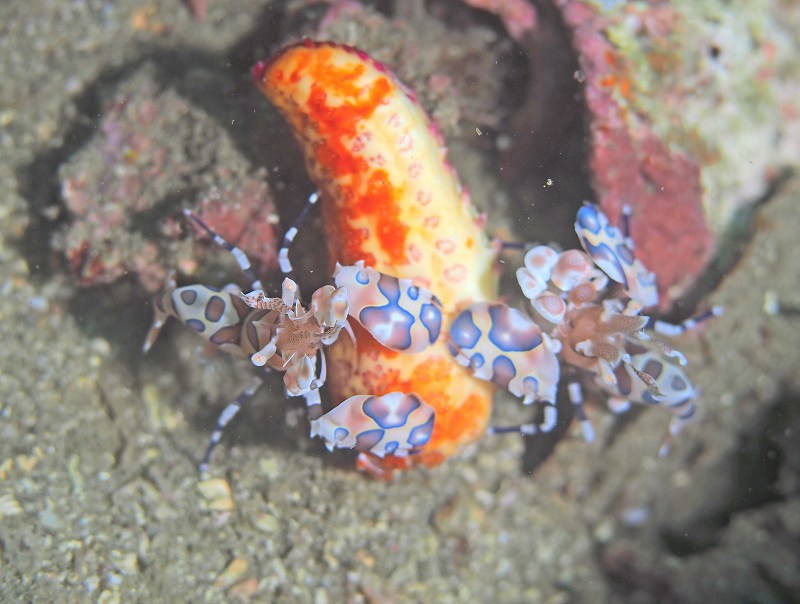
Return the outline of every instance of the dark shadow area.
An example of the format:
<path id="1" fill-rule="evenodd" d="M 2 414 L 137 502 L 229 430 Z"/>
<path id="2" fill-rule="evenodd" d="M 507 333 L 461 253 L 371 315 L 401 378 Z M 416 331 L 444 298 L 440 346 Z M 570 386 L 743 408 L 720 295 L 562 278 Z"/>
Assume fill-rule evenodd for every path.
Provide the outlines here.
<path id="1" fill-rule="evenodd" d="M 153 317 L 153 313 L 149 296 L 144 295 L 139 285 L 134 279 L 126 277 L 119 280 L 112 285 L 90 287 L 78 289 L 69 302 L 67 308 L 88 338 L 101 338 L 108 340 L 115 355 L 121 362 L 130 367 L 138 367 L 143 360 L 142 345 Z"/>
<path id="2" fill-rule="evenodd" d="M 767 564 L 761 563 L 756 563 L 755 567 L 759 577 L 768 587 L 776 602 L 783 602 L 789 604 L 797 604 L 800 600 L 800 593 L 797 592 L 796 586 L 789 585 L 780 577 L 776 576 L 773 570 L 769 568 Z"/>
<path id="3" fill-rule="evenodd" d="M 276 451 L 291 452 L 302 451 L 307 454 L 321 458 L 325 466 L 350 471 L 355 467 L 357 452 L 339 449 L 331 453 L 326 450 L 322 439 L 309 439 L 309 420 L 304 406 L 306 401 L 301 397 L 287 397 L 281 373 L 273 372 L 264 377 L 264 386 L 241 409 L 234 419 L 226 426 L 221 440 L 211 457 L 210 466 L 217 464 L 225 468 L 225 448 L 230 447 L 258 448 L 267 457 Z M 204 395 L 190 413 L 188 419 L 191 428 L 209 438 L 216 427 L 219 416 L 228 403 L 234 400 L 238 393 L 232 393 L 229 400 L 211 400 Z M 185 451 L 198 465 L 205 451 L 205 445 L 195 451 Z M 298 419 L 297 423 L 287 421 L 289 412 Z M 322 400 L 331 400 L 323 389 Z"/>
<path id="4" fill-rule="evenodd" d="M 637 556 L 637 552 L 624 544 L 618 545 L 613 544 L 599 551 L 600 566 L 604 572 L 612 589 L 616 602 L 634 602 L 666 604 L 681 604 L 682 601 L 674 589 L 670 572 L 667 568 L 659 567 L 653 567 L 650 561 Z"/>
<path id="5" fill-rule="evenodd" d="M 711 558 L 702 558 L 713 566 L 714 550 L 719 546 L 730 553 L 730 543 L 722 543 L 727 528 L 737 515 L 762 508 L 796 495 L 797 477 L 800 473 L 800 458 L 794 436 L 800 424 L 796 392 L 787 391 L 767 409 L 753 420 L 741 434 L 738 446 L 714 468 L 710 468 L 704 483 L 695 486 L 704 490 L 687 503 L 697 509 L 696 515 L 686 522 L 664 529 L 661 534 L 664 547 L 670 554 L 684 558 L 710 551 Z M 661 554 L 643 552 L 628 540 L 622 538 L 597 547 L 598 562 L 619 601 L 654 602 L 674 604 L 684 601 L 675 585 L 675 570 L 659 562 Z M 791 585 L 787 584 L 785 576 L 776 576 L 768 564 L 756 564 L 756 571 L 777 602 L 797 602 Z M 774 516 L 765 515 L 757 523 L 760 530 L 766 532 L 775 543 L 790 550 L 799 550 L 790 532 L 782 523 L 781 514 L 776 510 Z M 782 484 L 792 485 L 788 490 Z"/>
<path id="6" fill-rule="evenodd" d="M 524 99 L 520 107 L 512 116 L 505 129 L 509 136 L 508 147 L 500 156 L 499 172 L 514 193 L 519 218 L 516 228 L 519 235 L 530 241 L 557 242 L 565 248 L 575 248 L 574 217 L 583 200 L 594 200 L 589 171 L 590 136 L 589 131 L 589 112 L 584 101 L 582 86 L 574 76 L 579 69 L 578 60 L 559 10 L 548 0 L 534 1 L 538 14 L 539 23 L 535 32 L 526 36 L 521 44 L 529 65 L 529 76 L 520 78 L 518 96 Z"/>
<path id="7" fill-rule="evenodd" d="M 212 454 L 209 467 L 227 467 L 224 461 L 227 447 L 259 447 L 267 455 L 275 451 L 324 451 L 322 443 L 308 440 L 309 425 L 304 409 L 304 398 L 287 398 L 281 373 L 272 371 L 263 375 L 263 384 L 253 397 L 245 401 L 236 415 L 225 427 L 221 441 Z M 251 381 L 249 376 L 244 382 L 223 396 L 201 394 L 186 404 L 176 398 L 166 403 L 171 407 L 180 409 L 192 431 L 205 437 L 197 447 L 191 449 L 173 439 L 173 444 L 197 466 L 200 462 L 221 414 L 228 404 L 234 401 Z M 169 321 L 163 328 L 163 343 L 160 338 L 146 356 L 140 356 L 138 364 L 156 369 L 150 371 L 171 371 L 176 384 L 189 384 L 197 372 L 190 371 L 185 362 L 176 360 L 175 344 L 170 336 L 172 331 L 187 329 L 175 321 Z M 213 362 L 233 364 L 241 361 L 229 356 L 196 337 L 197 349 L 200 354 L 207 354 L 206 363 Z M 289 412 L 295 413 L 299 420 L 296 425 L 288 421 Z M 258 369 L 252 368 L 249 373 L 255 376 Z"/>
<path id="8" fill-rule="evenodd" d="M 277 373 L 265 376 L 264 384 L 254 397 L 244 404 L 238 414 L 225 428 L 220 445 L 214 451 L 209 464 L 225 466 L 225 450 L 229 447 L 257 447 L 263 449 L 266 456 L 272 451 L 297 451 L 299 438 L 307 439 L 307 428 L 302 421 L 297 427 L 290 428 L 287 424 L 287 410 L 302 407 L 302 399 L 285 399 L 281 377 Z M 192 428 L 209 438 L 216 427 L 220 412 L 237 397 L 238 393 L 232 393 L 228 400 L 212 400 L 204 394 L 189 417 L 189 422 Z M 204 444 L 199 450 L 189 452 L 198 465 L 206 449 Z"/>
<path id="9" fill-rule="evenodd" d="M 784 472 L 798 473 L 800 469 L 796 447 L 785 435 L 800 423 L 797 402 L 797 393 L 787 392 L 754 420 L 741 434 L 737 449 L 719 463 L 720 467 L 713 470 L 713 474 L 718 477 L 718 486 L 710 491 L 704 499 L 702 508 L 687 522 L 680 525 L 666 528 L 662 535 L 666 549 L 676 556 L 688 556 L 702 552 L 717 546 L 726 528 L 738 514 L 780 501 L 796 493 L 783 492 L 779 486 L 779 479 Z"/>
<path id="10" fill-rule="evenodd" d="M 570 429 L 575 413 L 567 391 L 567 381 L 563 378 L 559 385 L 557 405 L 558 417 L 557 424 L 551 432 L 525 437 L 525 448 L 521 463 L 521 471 L 531 476 L 550 456 L 557 445 Z M 533 415 L 533 422 L 541 422 L 543 418 L 543 406 L 537 403 L 530 410 Z"/>

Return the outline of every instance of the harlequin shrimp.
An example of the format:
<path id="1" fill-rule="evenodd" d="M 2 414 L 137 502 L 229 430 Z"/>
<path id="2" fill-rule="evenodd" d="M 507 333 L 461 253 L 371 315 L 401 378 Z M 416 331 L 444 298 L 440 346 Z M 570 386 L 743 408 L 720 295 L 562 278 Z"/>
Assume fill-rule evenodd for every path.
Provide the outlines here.
<path id="1" fill-rule="evenodd" d="M 633 402 L 664 406 L 673 413 L 669 436 L 665 439 L 660 452 L 666 454 L 670 441 L 694 416 L 696 391 L 680 366 L 687 363 L 682 354 L 650 336 L 644 330 L 648 327 L 664 335 L 676 335 L 721 312 L 718 306 L 677 326 L 638 314 L 643 308 L 657 305 L 658 297 L 654 275 L 636 258 L 629 232 L 630 209 L 626 207 L 623 212 L 622 229 L 612 226 L 597 206 L 586 202 L 577 214 L 575 229 L 584 251 L 570 250 L 561 253 L 548 246 L 536 246 L 526 253 L 524 267 L 517 270 L 517 279 L 524 295 L 530 300 L 535 316 L 546 325 L 552 326 L 551 335 L 562 344 L 560 357 L 567 364 L 595 374 L 597 383 L 611 395 L 610 407 L 617 412 L 624 411 Z M 627 304 L 619 297 L 607 297 L 598 303 L 598 299 L 605 295 L 609 279 L 621 285 Z M 578 383 L 571 383 L 569 393 L 579 409 L 583 398 Z M 593 432 L 581 408 L 579 415 L 587 440 L 591 440 Z"/>
<path id="2" fill-rule="evenodd" d="M 467 307 L 456 318 L 451 325 L 448 341 L 450 351 L 458 363 L 466 367 L 473 376 L 493 383 L 507 390 L 528 405 L 538 401 L 544 406 L 544 420 L 541 426 L 531 423 L 516 427 L 489 427 L 489 433 L 518 432 L 528 435 L 551 431 L 558 421 L 555 404 L 560 372 L 559 363 L 556 354 L 561 348 L 560 343 L 552 339 L 525 315 L 517 310 L 499 302 L 492 303 L 480 302 Z"/>
<path id="3" fill-rule="evenodd" d="M 216 243 L 233 254 L 243 272 L 250 278 L 253 291 L 241 294 L 234 285 L 221 289 L 199 284 L 177 287 L 172 276 L 163 295 L 155 301 L 155 318 L 144 344 L 145 352 L 150 349 L 167 318 L 174 317 L 218 347 L 238 357 L 249 357 L 254 366 L 283 372 L 287 395 L 305 397 L 311 424 L 311 437 L 321 436 L 328 448 L 353 448 L 381 458 L 387 455 L 401 457 L 416 452 L 428 442 L 434 422 L 434 410 L 413 393 L 389 392 L 383 395 L 362 395 L 349 397 L 327 413 L 322 413 L 319 389 L 326 381 L 326 362 L 322 347 L 334 344 L 342 329 L 348 330 L 348 314 L 358 321 L 384 345 L 400 350 L 421 348 L 412 341 L 420 337 L 417 325 L 437 336 L 441 317 L 437 302 L 428 291 L 362 266 L 338 267 L 334 276 L 339 286 L 326 285 L 314 291 L 308 309 L 302 305 L 297 284 L 288 277 L 284 279 L 280 297 L 267 297 L 259 280 L 255 278 L 245 253 L 216 234 L 198 217 L 187 211 L 185 215 L 213 238 Z M 261 386 L 262 374 L 221 413 L 199 468 L 204 472 L 225 427 Z M 388 291 L 392 302 L 388 309 L 379 295 Z M 280 256 L 288 263 L 286 242 Z M 399 312 L 404 316 L 399 326 L 396 316 Z M 350 303 L 349 292 L 353 292 L 354 304 Z M 417 321 L 408 309 L 418 314 Z"/>

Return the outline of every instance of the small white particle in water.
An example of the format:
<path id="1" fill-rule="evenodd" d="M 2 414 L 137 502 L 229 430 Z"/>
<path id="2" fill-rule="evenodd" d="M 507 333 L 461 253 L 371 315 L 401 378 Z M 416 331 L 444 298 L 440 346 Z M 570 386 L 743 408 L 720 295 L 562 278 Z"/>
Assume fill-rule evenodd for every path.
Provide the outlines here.
<path id="1" fill-rule="evenodd" d="M 497 137 L 495 142 L 496 148 L 500 151 L 505 151 L 510 149 L 512 141 L 511 137 L 505 134 L 504 134 Z"/>
<path id="2" fill-rule="evenodd" d="M 780 306 L 776 292 L 772 290 L 769 290 L 764 293 L 762 310 L 766 314 L 772 316 L 778 315 L 780 311 Z"/>
<path id="3" fill-rule="evenodd" d="M 76 94 L 80 91 L 82 87 L 82 83 L 80 79 L 76 77 L 70 77 L 65 83 L 65 90 L 68 95 L 72 95 Z"/>
<path id="4" fill-rule="evenodd" d="M 40 296 L 35 296 L 30 298 L 28 302 L 29 306 L 32 310 L 38 311 L 42 311 L 47 310 L 48 306 L 48 302 L 44 297 Z"/>
<path id="5" fill-rule="evenodd" d="M 650 515 L 649 510 L 646 506 L 639 506 L 625 509 L 622 514 L 622 520 L 626 525 L 634 527 L 642 526 L 648 519 Z"/>
<path id="6" fill-rule="evenodd" d="M 684 471 L 677 471 L 672 475 L 671 480 L 672 484 L 676 487 L 680 488 L 684 488 L 688 487 L 691 483 L 691 477 L 688 472 Z"/>
<path id="7" fill-rule="evenodd" d="M 101 356 L 108 356 L 111 351 L 111 346 L 109 342 L 103 338 L 93 338 L 90 343 L 90 349 L 97 354 Z"/>

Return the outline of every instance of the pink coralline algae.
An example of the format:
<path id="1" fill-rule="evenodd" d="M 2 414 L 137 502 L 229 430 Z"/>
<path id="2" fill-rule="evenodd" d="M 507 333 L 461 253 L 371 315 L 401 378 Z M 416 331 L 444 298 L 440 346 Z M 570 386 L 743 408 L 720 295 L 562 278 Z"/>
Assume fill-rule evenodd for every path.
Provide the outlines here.
<path id="1" fill-rule="evenodd" d="M 188 4 L 191 10 L 193 16 L 195 20 L 200 21 L 204 21 L 206 17 L 208 9 L 208 0 L 188 0 Z"/>
<path id="2" fill-rule="evenodd" d="M 527 0 L 462 0 L 467 4 L 475 8 L 481 9 L 494 14 L 500 18 L 509 34 L 514 39 L 519 41 L 526 33 L 535 29 L 537 22 L 537 14 L 533 5 Z"/>
<path id="3" fill-rule="evenodd" d="M 176 218 L 185 207 L 197 212 L 224 237 L 245 248 L 263 271 L 276 267 L 273 204 L 262 173 L 250 174 L 245 161 L 236 154 L 224 131 L 207 116 L 172 91 L 162 91 L 146 67 L 122 85 L 108 104 L 98 134 L 60 170 L 62 195 L 69 222 L 54 238 L 54 246 L 63 252 L 69 268 L 82 286 L 110 283 L 127 274 L 134 274 L 146 291 L 159 290 L 171 268 L 190 274 L 202 256 L 203 239 L 190 234 Z"/>
<path id="4" fill-rule="evenodd" d="M 686 291 L 706 266 L 713 252 L 714 238 L 707 225 L 704 213 L 700 169 L 693 157 L 671 147 L 653 131 L 646 117 L 636 116 L 630 101 L 635 92 L 628 59 L 609 40 L 605 32 L 606 23 L 596 10 L 586 3 L 563 0 L 559 2 L 579 56 L 580 78 L 585 78 L 584 87 L 585 102 L 591 115 L 590 129 L 592 140 L 590 163 L 594 188 L 604 210 L 611 217 L 620 216 L 623 203 L 633 206 L 632 235 L 637 245 L 637 256 L 656 273 L 662 308 L 668 308 L 674 299 Z"/>
<path id="5" fill-rule="evenodd" d="M 640 258 L 656 272 L 663 310 L 692 288 L 715 250 L 716 239 L 723 236 L 734 214 L 763 196 L 781 173 L 800 162 L 800 81 L 797 77 L 797 24 L 800 20 L 800 8 L 786 3 L 740 3 L 735 11 L 720 0 L 685 3 L 655 2 L 611 2 L 595 0 L 555 0 L 556 15 L 541 4 L 537 30 L 521 42 L 528 51 L 534 74 L 525 104 L 514 119 L 507 156 L 512 184 L 524 192 L 539 183 L 524 172 L 538 162 L 556 172 L 556 187 L 565 180 L 561 165 L 545 154 L 565 131 L 579 136 L 565 108 L 578 90 L 585 106 L 571 111 L 586 111 L 582 117 L 588 131 L 587 162 L 575 163 L 573 149 L 562 146 L 554 157 L 566 149 L 566 164 L 581 181 L 583 164 L 588 164 L 590 192 L 584 184 L 576 185 L 579 197 L 564 189 L 560 198 L 578 201 L 580 195 L 593 197 L 614 221 L 623 202 L 633 205 L 633 235 Z M 565 50 L 553 46 L 567 36 L 573 55 L 566 61 Z M 567 70 L 581 86 L 576 89 L 564 84 Z"/>
<path id="6" fill-rule="evenodd" d="M 276 250 L 272 226 L 278 222 L 272 203 L 265 202 L 269 197 L 265 174 L 260 173 L 258 178 L 247 178 L 240 182 L 230 175 L 231 185 L 211 188 L 198 197 L 199 203 L 195 212 L 202 220 L 229 241 L 246 250 L 249 258 L 263 268 L 275 268 Z"/>

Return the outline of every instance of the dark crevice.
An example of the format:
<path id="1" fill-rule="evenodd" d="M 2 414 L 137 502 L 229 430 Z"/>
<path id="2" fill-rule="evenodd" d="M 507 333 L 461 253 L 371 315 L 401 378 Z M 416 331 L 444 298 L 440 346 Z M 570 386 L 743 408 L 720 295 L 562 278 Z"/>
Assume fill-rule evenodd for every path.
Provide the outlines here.
<path id="1" fill-rule="evenodd" d="M 739 514 L 762 509 L 798 494 L 782 491 L 779 485 L 779 475 L 800 473 L 800 460 L 794 439 L 800 420 L 796 393 L 787 392 L 752 421 L 742 433 L 737 448 L 709 472 L 716 478 L 698 482 L 695 488 L 704 490 L 695 494 L 694 503 L 699 511 L 691 520 L 663 531 L 662 537 L 665 550 L 670 554 L 684 558 L 712 551 L 718 546 L 722 549 L 730 549 L 730 543 L 720 545 L 726 529 Z M 675 589 L 675 571 L 655 563 L 655 558 L 643 554 L 633 542 L 619 539 L 596 548 L 598 565 L 605 574 L 614 593 L 620 601 L 660 602 L 670 604 L 684 601 L 680 591 Z M 789 569 L 783 574 L 757 559 L 753 564 L 753 569 L 777 602 L 797 602 L 797 589 Z M 777 548 L 796 552 L 798 548 L 793 535 L 783 525 L 780 514 L 761 514 L 754 520 L 759 530 L 767 533 Z M 789 478 L 788 484 L 797 486 L 798 480 Z M 717 553 L 712 553 L 712 560 L 716 559 Z"/>
<path id="2" fill-rule="evenodd" d="M 574 416 L 574 410 L 567 392 L 567 380 L 562 380 L 559 386 L 556 406 L 558 413 L 558 420 L 556 426 L 551 432 L 525 437 L 525 448 L 521 463 L 521 470 L 525 473 L 531 475 L 550 457 L 558 443 L 569 430 Z M 543 405 L 537 404 L 530 410 L 533 422 L 540 422 L 543 418 Z"/>
<path id="3" fill-rule="evenodd" d="M 67 308 L 87 338 L 102 338 L 109 341 L 118 358 L 127 365 L 137 366 L 141 362 L 143 341 L 152 318 L 149 296 L 145 295 L 132 277 L 125 277 L 110 285 L 97 286 L 78 289 L 68 302 Z"/>
<path id="4" fill-rule="evenodd" d="M 26 260 L 34 278 L 50 276 L 59 266 L 59 261 L 55 258 L 51 245 L 51 239 L 54 232 L 63 224 L 63 220 L 53 221 L 45 219 L 44 213 L 47 208 L 53 205 L 61 205 L 60 185 L 58 177 L 58 169 L 64 163 L 91 138 L 97 127 L 96 119 L 102 113 L 100 103 L 95 93 L 93 85 L 74 100 L 79 115 L 65 132 L 61 146 L 44 151 L 30 164 L 18 169 L 17 177 L 20 193 L 28 202 L 30 209 L 30 223 L 25 235 L 17 244 Z"/>
<path id="5" fill-rule="evenodd" d="M 612 592 L 616 597 L 610 601 L 629 602 L 650 602 L 662 604 L 677 604 L 681 601 L 675 592 L 670 571 L 662 565 L 653 565 L 639 556 L 637 551 L 626 544 L 612 544 L 598 550 L 599 566 L 605 574 Z"/>
<path id="6" fill-rule="evenodd" d="M 525 101 L 506 126 L 510 145 L 500 158 L 499 171 L 514 192 L 517 203 L 516 212 L 520 217 L 516 232 L 530 241 L 556 241 L 565 248 L 575 248 L 574 217 L 583 200 L 595 199 L 589 171 L 589 111 L 585 103 L 582 84 L 576 80 L 575 73 L 579 71 L 578 57 L 572 45 L 570 31 L 563 21 L 560 11 L 550 0 L 535 1 L 538 17 L 537 29 L 523 39 L 522 44 L 529 63 L 530 74 L 524 91 Z M 547 186 L 548 179 L 555 186 Z"/>
<path id="7" fill-rule="evenodd" d="M 781 501 L 794 493 L 783 492 L 779 487 L 779 478 L 782 471 L 797 471 L 798 467 L 785 465 L 787 461 L 796 458 L 791 441 L 785 437 L 787 425 L 798 421 L 797 396 L 788 392 L 749 423 L 739 437 L 738 447 L 711 470 L 718 480 L 704 497 L 702 507 L 692 518 L 678 526 L 667 527 L 662 535 L 666 549 L 674 555 L 687 556 L 704 552 L 718 544 L 725 530 L 737 515 Z"/>
<path id="8" fill-rule="evenodd" d="M 158 234 L 158 225 L 169 218 L 176 218 L 183 219 L 180 209 L 184 206 L 187 199 L 194 199 L 201 191 L 191 188 L 187 188 L 178 192 L 168 193 L 150 207 L 132 215 L 128 225 L 129 231 L 152 237 Z M 191 234 L 192 230 L 183 230 Z"/>
<path id="9" fill-rule="evenodd" d="M 755 568 L 758 575 L 765 584 L 774 597 L 776 602 L 792 603 L 796 603 L 800 602 L 800 593 L 798 593 L 798 582 L 796 581 L 794 586 L 788 585 L 779 577 L 764 563 L 756 563 Z"/>

